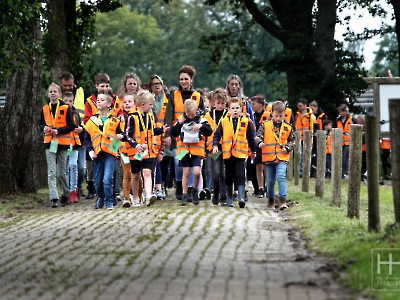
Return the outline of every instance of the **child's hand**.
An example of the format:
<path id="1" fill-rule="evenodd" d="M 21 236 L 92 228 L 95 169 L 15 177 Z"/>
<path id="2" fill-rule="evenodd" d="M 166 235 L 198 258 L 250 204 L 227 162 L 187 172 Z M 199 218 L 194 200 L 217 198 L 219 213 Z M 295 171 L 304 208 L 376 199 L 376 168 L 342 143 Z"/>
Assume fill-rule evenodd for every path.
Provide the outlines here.
<path id="1" fill-rule="evenodd" d="M 284 154 L 288 153 L 287 148 L 282 148 L 282 153 Z"/>
<path id="2" fill-rule="evenodd" d="M 202 126 L 202 124 L 196 124 L 195 126 L 194 124 L 193 131 L 199 132 Z"/>
<path id="3" fill-rule="evenodd" d="M 52 130 L 51 127 L 47 126 L 45 126 L 44 129 L 44 133 L 48 133 Z"/>
<path id="4" fill-rule="evenodd" d="M 252 152 L 251 155 L 251 160 L 254 160 L 256 156 L 256 153 Z"/>
<path id="5" fill-rule="evenodd" d="M 214 146 L 213 149 L 212 153 L 213 151 L 213 154 L 217 154 L 218 152 L 218 147 Z"/>
<path id="6" fill-rule="evenodd" d="M 163 154 L 159 153 L 157 155 L 157 161 L 160 162 L 163 160 Z"/>
<path id="7" fill-rule="evenodd" d="M 80 127 L 75 128 L 74 131 L 74 132 L 78 134 L 82 132 L 83 130 L 83 128 L 79 126 Z"/>
<path id="8" fill-rule="evenodd" d="M 89 155 L 92 160 L 96 159 L 97 157 L 97 153 L 96 155 L 95 151 L 91 150 L 90 152 L 89 150 Z"/>
<path id="9" fill-rule="evenodd" d="M 259 148 L 261 148 L 265 146 L 266 145 L 262 142 L 261 141 L 258 145 Z"/>
<path id="10" fill-rule="evenodd" d="M 165 137 L 163 140 L 163 141 L 165 145 L 166 146 L 170 146 L 171 144 L 171 137 Z"/>
<path id="11" fill-rule="evenodd" d="M 170 127 L 169 127 L 165 124 L 163 127 L 163 131 L 164 133 L 170 129 Z"/>
<path id="12" fill-rule="evenodd" d="M 141 144 L 137 144 L 135 148 L 140 152 L 142 152 L 146 150 L 146 146 Z"/>
<path id="13" fill-rule="evenodd" d="M 123 135 L 121 134 L 117 134 L 116 137 L 117 140 L 121 141 L 123 139 Z"/>
<path id="14" fill-rule="evenodd" d="M 55 129 L 50 130 L 52 131 L 52 135 L 54 136 L 58 135 L 58 131 L 59 130 Z"/>
<path id="15" fill-rule="evenodd" d="M 178 122 L 181 124 L 183 124 L 184 123 L 186 119 L 185 115 L 183 115 L 179 118 Z"/>

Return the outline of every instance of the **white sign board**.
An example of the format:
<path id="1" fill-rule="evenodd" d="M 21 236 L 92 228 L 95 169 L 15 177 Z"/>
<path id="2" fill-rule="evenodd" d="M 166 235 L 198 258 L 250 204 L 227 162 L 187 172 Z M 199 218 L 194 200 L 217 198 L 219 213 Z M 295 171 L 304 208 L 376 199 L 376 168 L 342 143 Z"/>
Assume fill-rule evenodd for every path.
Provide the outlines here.
<path id="1" fill-rule="evenodd" d="M 383 132 L 390 132 L 389 115 L 389 99 L 399 99 L 400 97 L 400 84 L 380 84 L 379 87 L 379 119 L 381 123 L 381 126 L 380 131 Z"/>

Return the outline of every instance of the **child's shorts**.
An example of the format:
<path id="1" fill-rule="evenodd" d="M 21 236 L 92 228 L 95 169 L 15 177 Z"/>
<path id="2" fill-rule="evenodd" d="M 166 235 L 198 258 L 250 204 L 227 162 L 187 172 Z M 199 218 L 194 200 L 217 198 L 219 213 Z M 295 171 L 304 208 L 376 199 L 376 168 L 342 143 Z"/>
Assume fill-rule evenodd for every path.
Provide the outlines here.
<path id="1" fill-rule="evenodd" d="M 134 174 L 138 173 L 143 169 L 148 169 L 153 170 L 155 165 L 155 159 L 153 158 L 147 158 L 149 159 L 137 160 L 132 160 L 130 161 L 131 167 L 131 173 Z"/>
<path id="2" fill-rule="evenodd" d="M 258 147 L 257 146 L 256 152 L 256 156 L 253 162 L 255 164 L 261 164 L 262 162 L 262 149 Z"/>
<path id="3" fill-rule="evenodd" d="M 179 167 L 188 167 L 201 166 L 202 157 L 194 155 L 192 155 L 186 154 L 179 162 Z"/>

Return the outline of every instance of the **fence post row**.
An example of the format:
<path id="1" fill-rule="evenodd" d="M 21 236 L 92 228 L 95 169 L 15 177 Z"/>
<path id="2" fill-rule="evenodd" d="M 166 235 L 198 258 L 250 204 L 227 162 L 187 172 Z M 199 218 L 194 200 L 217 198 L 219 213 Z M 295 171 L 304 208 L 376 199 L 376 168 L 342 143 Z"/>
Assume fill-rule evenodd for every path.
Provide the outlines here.
<path id="1" fill-rule="evenodd" d="M 391 146 L 391 160 L 392 176 L 393 196 L 394 204 L 395 222 L 400 225 L 400 154 L 399 156 L 400 142 L 399 136 L 400 130 L 400 99 L 389 99 L 390 130 Z"/>
<path id="2" fill-rule="evenodd" d="M 294 185 L 297 186 L 299 185 L 299 177 L 300 169 L 301 149 L 301 136 L 300 132 L 296 131 L 294 133 L 296 142 L 294 148 L 294 167 L 293 165 L 294 173 Z"/>

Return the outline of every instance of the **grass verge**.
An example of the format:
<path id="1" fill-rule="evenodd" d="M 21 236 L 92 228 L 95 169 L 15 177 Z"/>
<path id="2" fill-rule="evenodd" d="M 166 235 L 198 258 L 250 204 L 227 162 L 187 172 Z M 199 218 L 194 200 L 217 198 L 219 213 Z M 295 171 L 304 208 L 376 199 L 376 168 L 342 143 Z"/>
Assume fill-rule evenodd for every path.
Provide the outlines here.
<path id="1" fill-rule="evenodd" d="M 397 281 L 398 287 L 392 287 L 390 291 L 372 291 L 373 279 L 376 280 L 376 272 L 372 278 L 373 269 L 371 253 L 372 249 L 381 248 L 400 248 L 400 229 L 394 225 L 394 212 L 392 186 L 380 186 L 380 209 L 381 231 L 377 233 L 368 233 L 368 201 L 367 186 L 362 183 L 360 201 L 360 219 L 347 219 L 347 181 L 343 179 L 341 208 L 331 205 L 330 190 L 330 182 L 326 180 L 323 198 L 315 197 L 315 180 L 311 180 L 309 193 L 301 192 L 301 184 L 295 187 L 292 183 L 288 183 L 288 200 L 300 203 L 289 210 L 291 223 L 301 228 L 304 237 L 308 238 L 310 250 L 329 255 L 335 257 L 339 270 L 345 270 L 348 275 L 341 279 L 347 286 L 360 291 L 364 294 L 383 300 L 400 299 L 400 291 L 393 291 L 393 289 L 400 289 L 400 276 Z M 400 274 L 400 265 L 393 265 L 393 274 Z"/>

